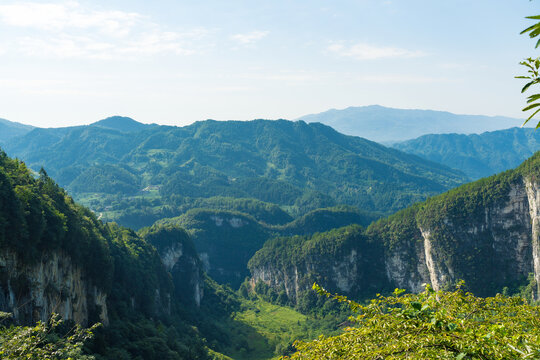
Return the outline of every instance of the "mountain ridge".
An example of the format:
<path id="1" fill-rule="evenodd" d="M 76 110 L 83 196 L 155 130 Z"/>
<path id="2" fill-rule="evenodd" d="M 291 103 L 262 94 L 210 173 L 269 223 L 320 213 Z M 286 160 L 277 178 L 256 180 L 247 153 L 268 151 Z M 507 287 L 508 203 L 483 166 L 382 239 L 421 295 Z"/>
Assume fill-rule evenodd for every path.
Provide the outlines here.
<path id="1" fill-rule="evenodd" d="M 516 128 L 507 129 L 468 135 L 460 134 L 428 134 L 415 139 L 393 144 L 392 147 L 465 172 L 472 180 L 492 175 L 516 167 L 540 149 L 540 133 L 531 128 Z"/>
<path id="2" fill-rule="evenodd" d="M 320 122 L 330 126 L 343 133 L 363 137 L 377 142 L 390 143 L 412 139 L 427 134 L 448 133 L 455 132 L 468 134 L 503 129 L 515 126 L 521 126 L 524 120 L 500 116 L 468 115 L 456 114 L 444 111 L 413 109 L 402 109 L 385 107 L 378 105 L 356 107 L 352 106 L 344 109 L 332 109 L 319 113 L 304 115 L 295 120 L 303 120 L 307 122 Z"/>
<path id="3" fill-rule="evenodd" d="M 35 129 L 24 136 L 12 140 L 4 147 L 9 153 L 22 159 L 33 169 L 45 168 L 60 184 L 76 194 L 91 194 L 136 196 L 143 189 L 153 185 L 161 199 L 159 204 L 176 206 L 188 198 L 206 198 L 220 196 L 255 199 L 280 205 L 299 215 L 316 208 L 345 204 L 362 207 L 372 211 L 391 212 L 466 181 L 466 177 L 461 172 L 358 137 L 344 135 L 323 124 L 309 124 L 302 121 L 272 120 L 232 121 L 224 122 L 208 120 L 183 127 L 157 126 L 130 133 L 93 126 L 56 129 Z"/>

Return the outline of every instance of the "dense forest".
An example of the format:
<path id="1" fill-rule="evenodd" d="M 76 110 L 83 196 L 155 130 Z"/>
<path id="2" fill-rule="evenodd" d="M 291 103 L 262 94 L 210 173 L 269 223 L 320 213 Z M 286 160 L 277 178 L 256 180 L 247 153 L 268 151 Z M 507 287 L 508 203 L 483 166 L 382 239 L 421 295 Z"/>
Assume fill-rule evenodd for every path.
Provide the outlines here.
<path id="1" fill-rule="evenodd" d="M 391 146 L 407 153 L 414 154 L 429 160 L 443 164 L 452 168 L 459 169 L 466 173 L 469 178 L 476 179 L 493 175 L 500 172 L 514 168 L 531 156 L 540 148 L 540 134 L 531 128 L 513 128 L 503 130 L 466 135 L 462 134 L 435 134 L 425 135 L 418 138 L 394 144 Z"/>
<path id="2" fill-rule="evenodd" d="M 368 212 L 375 212 L 387 215 L 432 195 L 440 193 L 466 181 L 465 175 L 458 171 L 398 151 L 358 137 L 346 136 L 322 124 L 307 124 L 303 122 L 257 120 L 253 121 L 201 121 L 185 127 L 149 126 L 119 117 L 104 120 L 88 126 L 52 129 L 34 129 L 22 136 L 12 138 L 3 145 L 8 153 L 25 161 L 29 167 L 37 171 L 43 167 L 78 200 L 108 220 L 138 229 L 150 225 L 160 218 L 178 216 L 193 207 L 206 207 L 242 211 L 256 217 L 261 210 L 255 208 L 254 201 L 277 205 L 290 216 L 295 218 L 317 208 L 346 204 L 358 207 Z M 252 199 L 252 204 L 230 201 L 227 205 L 223 198 Z M 286 220 L 283 216 L 279 221 L 282 225 Z"/>
<path id="3" fill-rule="evenodd" d="M 358 138 L 344 136 L 320 124 L 256 121 L 223 129 L 211 120 L 183 128 L 139 124 L 124 117 L 77 128 L 30 130 L 24 137 L 41 139 L 60 156 L 50 161 L 54 173 L 72 179 L 67 191 L 61 188 L 37 162 L 39 142 L 18 143 L 37 170 L 0 153 L 0 272 L 0 304 L 4 311 L 0 334 L 13 359 L 20 355 L 13 334 L 31 334 L 28 325 L 41 321 L 33 331 L 37 340 L 44 331 L 55 335 L 41 340 L 50 350 L 61 345 L 63 353 L 98 359 L 268 359 L 278 356 L 309 358 L 357 335 L 355 321 L 346 320 L 355 310 L 370 311 L 369 299 L 386 296 L 375 301 L 411 306 L 415 327 L 439 314 L 440 308 L 425 311 L 431 295 L 422 292 L 422 284 L 431 283 L 435 294 L 465 303 L 477 304 L 478 299 L 471 294 L 447 291 L 464 278 L 462 288 L 480 296 L 520 295 L 532 302 L 539 297 L 537 275 L 531 265 L 539 254 L 534 253 L 536 181 L 540 169 L 538 153 L 516 169 L 437 194 L 465 180 L 462 174 Z M 500 299 L 501 306 L 513 306 L 527 316 L 537 308 Z M 314 282 L 358 302 L 319 289 L 319 294 L 311 289 Z M 66 332 L 75 322 L 92 329 L 75 328 L 77 336 L 69 338 Z M 323 333 L 328 347 L 323 350 L 311 340 Z M 92 210 L 76 203 L 69 193 L 82 197 Z M 396 287 L 421 294 L 413 295 L 391 294 Z M 386 217 L 388 213 L 429 196 L 436 195 Z M 309 148 L 308 137 L 324 139 Z M 390 318 L 375 318 L 372 329 Z M 134 226 L 135 230 L 117 224 L 112 218 Z M 156 151 L 156 146 L 169 147 L 169 152 Z M 59 311 L 62 321 L 48 316 Z M 287 133 L 291 132 L 301 140 L 295 142 Z M 351 189 L 364 189 L 361 197 Z M 513 319 L 505 319 L 501 324 L 513 324 Z M 260 155 L 269 152 L 274 154 L 271 158 Z"/>
<path id="4" fill-rule="evenodd" d="M 251 290 L 235 292 L 229 287 L 218 284 L 205 274 L 190 234 L 172 222 L 163 222 L 136 232 L 113 223 L 102 224 L 90 210 L 79 205 L 42 170 L 37 177 L 23 163 L 9 158 L 2 151 L 0 159 L 0 244 L 2 251 L 0 258 L 0 304 L 4 312 L 0 331 L 2 356 L 10 359 L 28 355 L 45 356 L 53 351 L 62 359 L 72 356 L 82 359 L 85 352 L 89 359 L 228 359 L 227 354 L 237 359 L 265 359 L 289 353 L 294 340 L 315 338 L 320 333 L 336 333 L 338 325 L 348 314 L 341 309 L 321 313 L 295 310 L 263 291 L 259 294 Z M 66 310 L 63 322 L 57 318 L 49 319 L 50 313 L 39 312 L 42 308 L 73 309 L 82 301 L 88 305 L 79 312 Z M 103 324 L 88 331 L 81 329 L 69 336 L 68 332 L 75 320 L 85 325 Z M 63 258 L 62 268 L 54 270 L 50 261 L 54 256 Z M 322 211 L 344 213 L 347 209 L 339 208 Z M 48 344 L 43 348 L 33 349 L 30 344 Z M 37 321 L 42 321 L 37 327 L 23 327 Z M 98 303 L 96 293 L 107 301 Z M 42 290 L 44 295 L 36 296 Z"/>

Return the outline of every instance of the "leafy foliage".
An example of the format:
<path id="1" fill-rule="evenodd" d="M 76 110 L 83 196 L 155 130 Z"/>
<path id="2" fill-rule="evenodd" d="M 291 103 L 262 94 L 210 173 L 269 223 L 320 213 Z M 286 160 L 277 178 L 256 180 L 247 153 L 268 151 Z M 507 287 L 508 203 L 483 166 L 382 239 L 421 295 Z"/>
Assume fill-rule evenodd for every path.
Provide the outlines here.
<path id="1" fill-rule="evenodd" d="M 360 315 L 352 319 L 357 325 L 346 330 L 344 334 L 332 337 L 322 337 L 312 342 L 295 342 L 296 351 L 289 359 L 460 359 L 531 359 L 540 357 L 540 309 L 529 305 L 519 297 L 505 297 L 501 295 L 489 298 L 479 298 L 458 288 L 454 291 L 434 291 L 427 285 L 425 291 L 419 294 L 404 294 L 404 290 L 396 290 L 392 296 L 379 296 L 364 306 L 339 295 L 332 295 L 317 285 L 313 285 L 315 289 L 322 294 L 347 304 Z"/>
<path id="2" fill-rule="evenodd" d="M 4 152 L 0 152 L 0 229 L 0 247 L 12 249 L 27 263 L 35 263 L 43 253 L 62 249 L 77 263 L 86 270 L 89 277 L 99 287 L 106 289 L 111 285 L 112 260 L 109 253 L 109 247 L 106 231 L 91 211 L 73 202 L 72 198 L 51 179 L 44 170 L 40 171 L 40 175 L 36 180 L 31 174 L 30 170 L 21 161 L 9 159 Z"/>
<path id="3" fill-rule="evenodd" d="M 10 326 L 0 325 L 0 357 L 5 360 L 17 360 L 21 359 L 36 360 L 94 360 L 94 356 L 84 355 L 83 351 L 83 347 L 87 341 L 93 337 L 93 333 L 99 325 L 97 324 L 85 330 L 78 325 L 74 326 L 66 332 L 61 331 L 63 324 L 57 315 L 52 315 L 50 319 L 47 323 L 39 322 L 34 326 L 30 327 L 20 326 Z"/>
<path id="4" fill-rule="evenodd" d="M 529 80 L 523 87 L 521 91 L 523 93 L 531 87 L 540 83 L 540 58 L 532 58 L 530 57 L 519 63 L 527 69 L 527 75 L 521 76 L 517 76 L 516 78 Z M 540 110 L 538 108 L 540 105 L 540 94 L 533 94 L 527 97 L 527 106 L 521 110 L 524 111 L 534 110 L 530 116 L 526 120 L 524 124 L 533 118 Z M 526 17 L 529 19 L 536 20 L 536 23 L 522 31 L 521 34 L 528 34 L 532 40 L 540 35 L 540 15 Z M 538 40 L 535 47 L 536 49 L 540 44 L 540 40 Z M 540 122 L 536 126 L 537 130 L 540 126 Z"/>

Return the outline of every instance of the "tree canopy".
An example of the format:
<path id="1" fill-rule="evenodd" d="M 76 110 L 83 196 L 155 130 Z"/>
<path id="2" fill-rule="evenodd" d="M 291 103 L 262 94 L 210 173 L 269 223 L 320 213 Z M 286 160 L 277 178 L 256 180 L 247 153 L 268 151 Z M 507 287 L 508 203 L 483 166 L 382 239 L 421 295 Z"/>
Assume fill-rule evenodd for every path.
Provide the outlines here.
<path id="1" fill-rule="evenodd" d="M 286 359 L 453 359 L 540 359 L 540 308 L 527 304 L 521 297 L 508 297 L 501 295 L 485 298 L 476 297 L 472 294 L 463 291 L 460 283 L 454 291 L 435 291 L 428 285 L 420 294 L 404 294 L 404 290 L 396 289 L 391 296 L 379 296 L 364 306 L 339 295 L 332 295 L 315 283 L 314 289 L 322 294 L 348 304 L 359 315 L 351 319 L 354 326 L 347 328 L 343 334 L 332 337 L 322 337 L 310 342 L 295 342 L 297 352 Z"/>

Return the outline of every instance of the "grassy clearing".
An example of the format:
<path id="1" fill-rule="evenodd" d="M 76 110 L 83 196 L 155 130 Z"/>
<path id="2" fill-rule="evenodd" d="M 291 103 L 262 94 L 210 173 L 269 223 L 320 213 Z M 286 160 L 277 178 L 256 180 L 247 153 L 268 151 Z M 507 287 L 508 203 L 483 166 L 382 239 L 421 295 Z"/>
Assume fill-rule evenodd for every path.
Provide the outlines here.
<path id="1" fill-rule="evenodd" d="M 277 359 L 291 349 L 292 344 L 296 339 L 308 340 L 313 339 L 322 334 L 336 333 L 335 325 L 328 327 L 328 321 L 322 321 L 302 314 L 289 307 L 275 305 L 258 298 L 254 300 L 243 300 L 241 311 L 234 314 L 229 323 L 224 326 L 228 326 L 231 343 L 236 344 L 223 352 L 235 360 L 272 360 Z M 335 318 L 333 318 L 331 322 L 335 324 Z"/>

